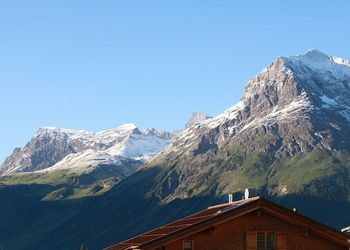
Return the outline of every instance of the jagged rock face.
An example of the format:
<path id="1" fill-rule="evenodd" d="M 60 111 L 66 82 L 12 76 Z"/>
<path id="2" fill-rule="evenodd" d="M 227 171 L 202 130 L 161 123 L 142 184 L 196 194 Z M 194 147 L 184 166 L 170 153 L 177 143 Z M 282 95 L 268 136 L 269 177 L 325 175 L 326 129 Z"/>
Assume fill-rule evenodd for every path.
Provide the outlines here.
<path id="1" fill-rule="evenodd" d="M 42 169 L 53 165 L 62 159 L 67 155 L 85 149 L 84 144 L 78 140 L 68 141 L 70 136 L 66 133 L 59 131 L 52 130 L 48 128 L 42 128 L 44 129 L 39 129 L 37 133 L 29 143 L 25 145 L 22 149 L 16 149 L 11 156 L 8 157 L 2 165 L 0 172 L 3 173 L 10 171 L 16 167 L 17 167 L 24 171 L 32 171 L 36 169 Z"/>
<path id="2" fill-rule="evenodd" d="M 203 154 L 209 151 L 217 151 L 229 144 L 234 144 L 249 152 L 266 152 L 273 153 L 277 157 L 293 156 L 299 152 L 307 153 L 316 148 L 325 149 L 350 149 L 350 138 L 344 138 L 344 134 L 350 132 L 349 122 L 350 118 L 350 64 L 346 60 L 328 56 L 316 50 L 312 50 L 303 55 L 292 57 L 282 57 L 277 59 L 260 73 L 248 82 L 240 102 L 216 117 L 209 119 L 189 128 L 180 134 L 166 153 L 184 154 L 189 153 L 193 155 Z"/>
<path id="3" fill-rule="evenodd" d="M 207 119 L 209 118 L 211 118 L 203 113 L 199 112 L 193 112 L 191 116 L 187 123 L 186 123 L 185 127 L 188 128 L 192 126 L 193 125 L 198 124 Z"/>
<path id="4" fill-rule="evenodd" d="M 313 50 L 302 56 L 287 58 L 279 58 L 269 67 L 249 82 L 242 100 L 246 111 L 244 116 L 248 122 L 244 121 L 245 125 L 233 139 L 237 143 L 248 151 L 275 152 L 279 156 L 293 156 L 299 152 L 308 153 L 315 148 L 326 149 L 350 149 L 350 140 L 344 140 L 343 135 L 349 131 L 350 91 L 349 87 L 350 81 L 350 67 L 332 62 L 332 58 L 317 51 Z"/>
<path id="5" fill-rule="evenodd" d="M 48 127 L 39 129 L 31 141 L 26 144 L 23 148 L 16 148 L 11 156 L 10 155 L 0 167 L 0 175 L 21 172 L 32 172 L 45 169 L 48 170 L 82 168 L 100 164 L 119 164 L 123 159 L 144 158 L 152 155 L 156 153 L 168 144 L 171 140 L 171 133 L 160 131 L 153 129 L 140 130 L 133 124 L 127 124 L 117 128 L 96 133 L 79 130 L 81 131 Z"/>
<path id="6" fill-rule="evenodd" d="M 150 162 L 150 166 L 162 166 L 164 171 L 162 186 L 156 185 L 154 193 L 161 199 L 185 198 L 194 194 L 200 194 L 214 188 L 217 194 L 235 191 L 246 179 L 250 183 L 257 181 L 249 186 L 268 189 L 273 192 L 285 184 L 276 180 L 275 187 L 267 188 L 267 179 L 272 179 L 271 168 L 274 162 L 302 154 L 307 155 L 315 150 L 328 151 L 350 150 L 350 137 L 344 135 L 350 134 L 350 89 L 350 64 L 346 60 L 327 56 L 313 49 L 304 55 L 293 57 L 280 57 L 248 82 L 240 102 L 217 116 L 190 127 L 178 134 L 170 146 Z"/>

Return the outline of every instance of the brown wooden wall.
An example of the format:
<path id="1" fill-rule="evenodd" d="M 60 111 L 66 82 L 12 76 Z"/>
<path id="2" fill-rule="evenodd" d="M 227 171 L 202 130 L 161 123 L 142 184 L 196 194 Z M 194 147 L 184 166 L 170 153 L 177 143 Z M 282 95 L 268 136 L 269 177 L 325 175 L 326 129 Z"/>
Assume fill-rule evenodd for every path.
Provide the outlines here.
<path id="1" fill-rule="evenodd" d="M 340 246 L 316 235 L 311 232 L 306 236 L 305 233 L 305 228 L 297 227 L 286 223 L 270 215 L 263 213 L 258 217 L 256 212 L 253 213 L 241 216 L 237 218 L 219 225 L 214 226 L 213 230 L 208 230 L 186 237 L 185 240 L 194 240 L 194 250 L 246 250 L 246 232 L 261 231 L 273 231 L 277 233 L 285 233 L 287 237 L 287 250 L 344 250 L 349 248 Z M 164 244 L 166 250 L 183 250 L 183 238 L 171 243 Z M 158 246 L 151 249 L 154 250 L 162 246 Z"/>

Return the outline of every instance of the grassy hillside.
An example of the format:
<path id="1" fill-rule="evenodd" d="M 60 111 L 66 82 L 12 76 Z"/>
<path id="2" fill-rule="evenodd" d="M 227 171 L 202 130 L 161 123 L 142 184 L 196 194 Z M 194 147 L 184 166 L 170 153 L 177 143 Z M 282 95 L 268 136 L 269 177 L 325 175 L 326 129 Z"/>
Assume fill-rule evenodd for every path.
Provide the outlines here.
<path id="1" fill-rule="evenodd" d="M 10 185 L 9 180 L 4 180 L 0 188 L 0 213 L 0 242 L 4 249 L 68 249 L 78 249 L 81 243 L 85 243 L 91 250 L 98 249 L 204 208 L 210 205 L 225 201 L 228 193 L 235 193 L 238 198 L 242 190 L 247 187 L 257 194 L 262 194 L 288 207 L 297 207 L 300 212 L 335 227 L 339 228 L 350 224 L 349 182 L 350 154 L 346 151 L 314 151 L 309 155 L 301 154 L 294 157 L 280 160 L 274 159 L 268 155 L 256 154 L 245 154 L 232 146 L 228 152 L 220 152 L 217 156 L 210 159 L 203 157 L 180 159 L 173 166 L 161 165 L 149 166 L 122 180 L 105 193 L 93 187 L 79 188 L 79 191 L 71 190 L 66 186 L 47 184 L 40 184 Z M 74 194 L 81 192 L 94 193 L 97 195 L 69 195 L 70 199 L 57 199 L 62 193 Z M 191 174 L 183 175 L 191 168 Z"/>

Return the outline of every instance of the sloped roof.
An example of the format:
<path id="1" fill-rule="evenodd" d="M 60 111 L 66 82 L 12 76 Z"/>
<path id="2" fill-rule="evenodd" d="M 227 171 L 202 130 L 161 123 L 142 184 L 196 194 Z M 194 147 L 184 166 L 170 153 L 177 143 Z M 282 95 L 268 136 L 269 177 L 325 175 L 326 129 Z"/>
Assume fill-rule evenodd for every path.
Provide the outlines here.
<path id="1" fill-rule="evenodd" d="M 307 227 L 314 226 L 319 230 L 321 236 L 333 239 L 336 238 L 337 243 L 349 245 L 347 244 L 348 237 L 339 231 L 322 224 L 269 201 L 260 196 L 257 197 L 254 197 L 243 200 L 236 201 L 215 206 L 209 207 L 207 209 L 160 227 L 145 233 L 106 248 L 103 250 L 123 250 L 136 249 L 165 241 L 182 235 L 190 230 L 194 231 L 197 227 L 205 226 L 210 227 L 210 224 L 218 221 L 227 219 L 227 216 L 232 216 L 232 212 L 240 212 L 235 216 L 238 216 L 255 210 L 264 206 L 264 209 L 281 210 L 281 212 L 285 213 L 302 221 Z"/>

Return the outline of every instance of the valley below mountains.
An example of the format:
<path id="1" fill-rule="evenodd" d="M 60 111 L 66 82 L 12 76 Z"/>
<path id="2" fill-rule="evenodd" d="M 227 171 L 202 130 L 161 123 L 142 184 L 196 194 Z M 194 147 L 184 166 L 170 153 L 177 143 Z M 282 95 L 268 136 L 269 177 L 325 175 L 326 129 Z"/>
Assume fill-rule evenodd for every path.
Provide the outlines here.
<path id="1" fill-rule="evenodd" d="M 350 113 L 350 62 L 345 59 L 327 55 L 314 49 L 302 55 L 278 58 L 249 81 L 239 102 L 219 115 L 212 117 L 195 112 L 184 129 L 171 132 L 148 129 L 142 130 L 131 124 L 100 132 L 90 132 L 48 127 L 40 129 L 24 147 L 15 149 L 0 167 L 0 246 L 4 249 L 68 249 L 77 249 L 82 242 L 90 249 L 100 249 L 114 243 L 217 203 L 227 201 L 227 195 L 232 193 L 236 199 L 240 199 L 245 188 L 249 188 L 253 194 L 265 196 L 287 207 L 295 207 L 304 214 L 339 229 L 350 225 Z"/>

